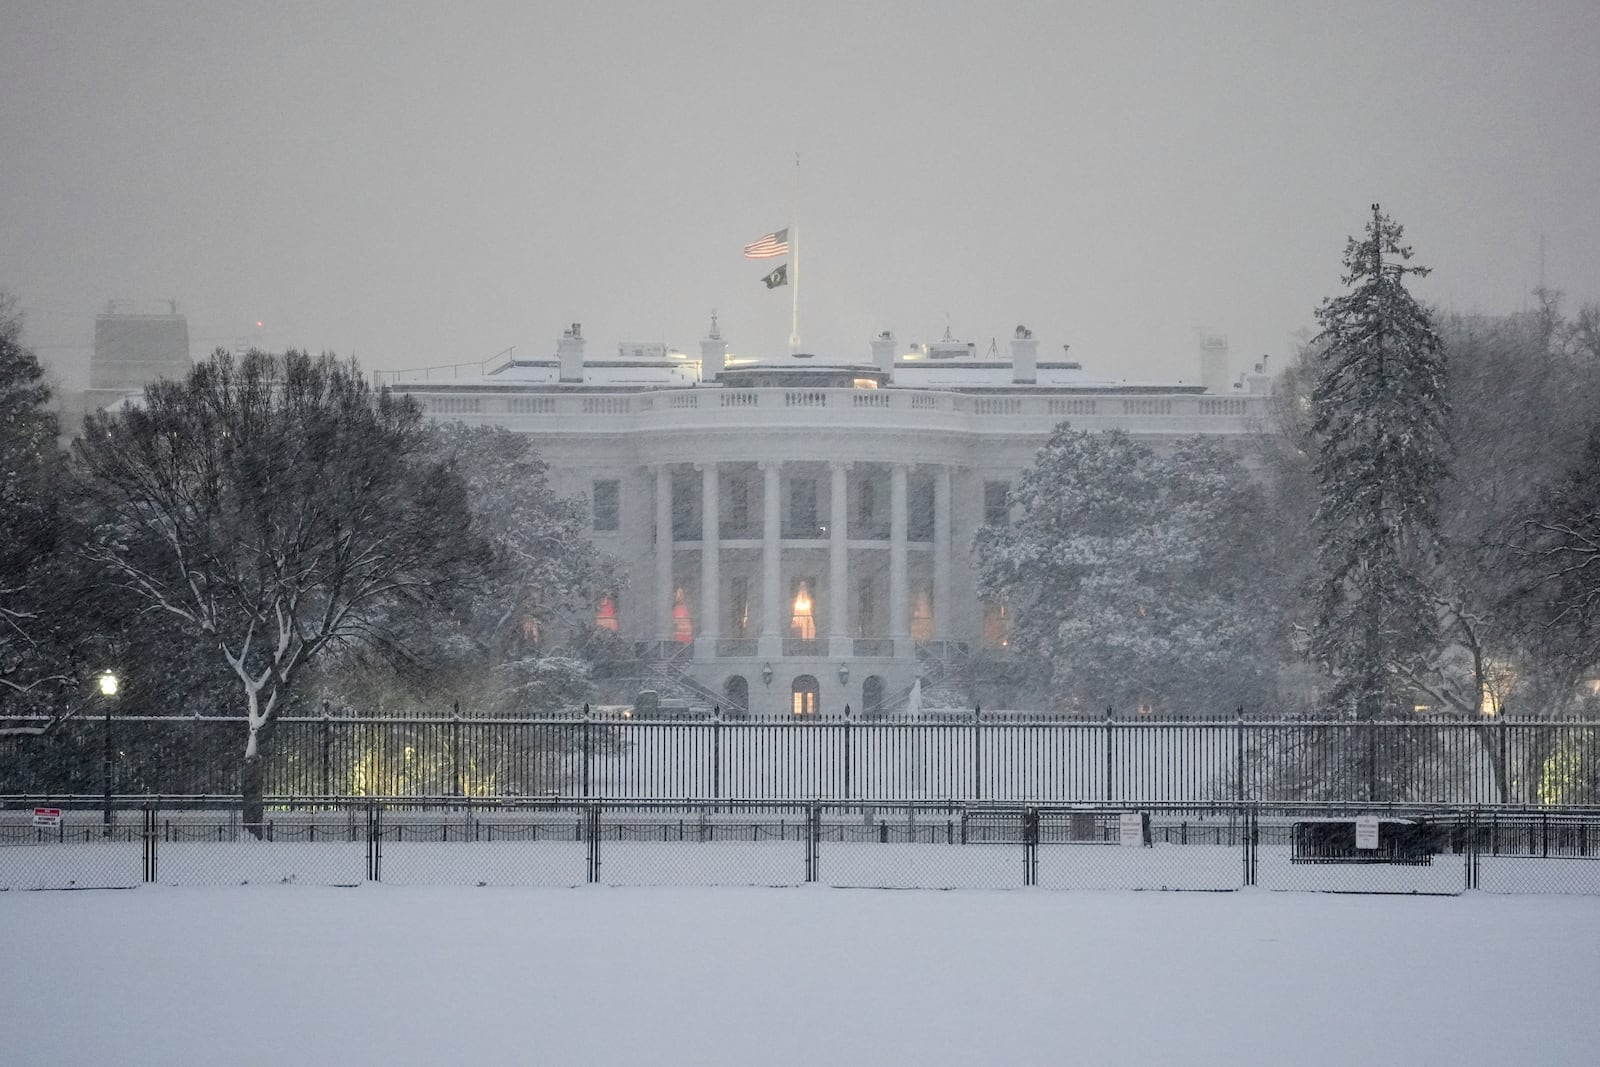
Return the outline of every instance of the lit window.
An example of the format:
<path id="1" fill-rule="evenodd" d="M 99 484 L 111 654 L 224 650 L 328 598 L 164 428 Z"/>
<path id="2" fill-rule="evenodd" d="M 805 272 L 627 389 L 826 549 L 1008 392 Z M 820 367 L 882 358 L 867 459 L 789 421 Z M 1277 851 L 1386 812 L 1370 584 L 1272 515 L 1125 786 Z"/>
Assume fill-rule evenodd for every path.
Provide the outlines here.
<path id="1" fill-rule="evenodd" d="M 800 580 L 792 604 L 791 629 L 793 637 L 808 640 L 816 639 L 816 628 L 814 619 L 813 602 L 809 589 L 808 580 Z"/>
<path id="2" fill-rule="evenodd" d="M 596 628 L 616 632 L 620 630 L 617 604 L 613 596 L 607 595 L 601 598 L 596 610 L 595 621 Z"/>
<path id="3" fill-rule="evenodd" d="M 1009 620 L 1006 606 L 999 602 L 987 602 L 984 607 L 983 636 L 985 645 L 992 648 L 1003 648 L 1009 646 Z"/>
<path id="4" fill-rule="evenodd" d="M 794 680 L 791 692 L 793 716 L 806 717 L 814 716 L 817 712 L 820 687 L 815 677 L 810 675 L 801 675 Z"/>
<path id="5" fill-rule="evenodd" d="M 684 590 L 680 587 L 675 593 L 672 615 L 673 639 L 676 643 L 683 644 L 693 643 L 693 625 Z"/>
<path id="6" fill-rule="evenodd" d="M 929 593 L 924 589 L 919 589 L 913 603 L 911 630 L 913 640 L 921 645 L 932 641 L 934 625 L 933 607 Z"/>
<path id="7" fill-rule="evenodd" d="M 620 495 L 620 482 L 615 480 L 605 480 L 593 482 L 593 530 L 598 531 L 615 531 L 619 529 Z"/>

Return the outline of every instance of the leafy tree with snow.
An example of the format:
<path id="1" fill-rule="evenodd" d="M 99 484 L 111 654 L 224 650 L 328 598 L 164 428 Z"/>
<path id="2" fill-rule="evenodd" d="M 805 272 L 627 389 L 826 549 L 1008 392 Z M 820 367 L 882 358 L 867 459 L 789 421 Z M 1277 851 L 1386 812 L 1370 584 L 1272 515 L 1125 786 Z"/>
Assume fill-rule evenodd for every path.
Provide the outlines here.
<path id="1" fill-rule="evenodd" d="M 1539 631 L 1545 652 L 1569 665 L 1573 679 L 1600 663 L 1600 422 L 1594 423 L 1580 452 L 1561 475 L 1540 488 L 1523 515 L 1521 535 L 1516 546 L 1525 570 L 1530 611 L 1529 623 Z"/>
<path id="2" fill-rule="evenodd" d="M 1062 425 L 1053 433 L 1013 491 L 1016 521 L 981 529 L 975 545 L 981 595 L 1006 603 L 1011 624 L 1010 643 L 1021 663 L 1060 706 L 1086 711 L 1109 705 L 1212 714 L 1266 701 L 1271 690 L 1273 617 L 1252 583 L 1262 544 L 1250 531 L 1260 516 L 1261 491 L 1235 455 L 1215 440 L 1185 439 L 1164 457 L 1120 431 L 1091 434 Z"/>
<path id="3" fill-rule="evenodd" d="M 1413 252 L 1400 242 L 1404 231 L 1375 205 L 1363 237 L 1350 239 L 1344 258 L 1347 293 L 1327 300 L 1318 311 L 1320 372 L 1311 397 L 1318 487 L 1316 609 L 1310 649 L 1332 678 L 1324 700 L 1328 712 L 1368 720 L 1411 708 L 1413 687 L 1407 680 L 1439 645 L 1438 607 L 1428 579 L 1437 557 L 1439 486 L 1446 474 L 1448 409 L 1444 353 L 1430 315 L 1406 290 L 1405 276 L 1426 274 L 1425 268 L 1406 265 Z"/>
<path id="4" fill-rule="evenodd" d="M 383 640 L 399 606 L 428 611 L 477 576 L 484 553 L 474 538 L 461 479 L 431 456 L 420 410 L 412 400 L 373 390 L 354 363 L 292 351 L 280 357 L 254 351 L 239 359 L 220 351 L 181 381 L 161 381 L 147 387 L 141 403 L 91 417 L 74 448 L 77 480 L 94 519 L 81 550 L 131 598 L 179 620 L 194 642 L 222 660 L 235 676 L 247 720 L 241 779 L 246 824 L 259 828 L 263 814 L 263 765 L 275 722 L 290 704 L 309 664 L 327 648 Z"/>
<path id="5" fill-rule="evenodd" d="M 475 714 L 546 712 L 586 701 L 592 688 L 588 666 L 556 644 L 558 638 L 585 627 L 592 591 L 604 583 L 606 567 L 590 540 L 587 513 L 581 500 L 560 497 L 550 484 L 548 468 L 527 437 L 499 427 L 473 427 L 457 422 L 427 426 L 429 453 L 460 477 L 465 487 L 473 537 L 487 547 L 481 577 L 442 613 L 396 619 L 391 631 L 400 641 L 362 647 L 327 663 L 318 684 L 333 699 L 373 714 L 424 713 L 453 705 Z"/>

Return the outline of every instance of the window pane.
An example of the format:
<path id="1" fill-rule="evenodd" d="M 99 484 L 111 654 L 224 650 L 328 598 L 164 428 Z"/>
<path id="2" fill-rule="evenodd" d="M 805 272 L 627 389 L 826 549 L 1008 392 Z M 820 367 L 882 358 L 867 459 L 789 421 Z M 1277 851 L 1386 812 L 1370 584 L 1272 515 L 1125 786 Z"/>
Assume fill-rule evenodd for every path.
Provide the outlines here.
<path id="1" fill-rule="evenodd" d="M 597 531 L 616 531 L 619 527 L 620 497 L 620 483 L 614 479 L 593 482 L 593 529 Z"/>
<path id="2" fill-rule="evenodd" d="M 1009 510 L 1007 499 L 1009 484 L 1003 481 L 984 482 L 984 520 L 986 525 L 1006 525 L 1009 521 Z"/>

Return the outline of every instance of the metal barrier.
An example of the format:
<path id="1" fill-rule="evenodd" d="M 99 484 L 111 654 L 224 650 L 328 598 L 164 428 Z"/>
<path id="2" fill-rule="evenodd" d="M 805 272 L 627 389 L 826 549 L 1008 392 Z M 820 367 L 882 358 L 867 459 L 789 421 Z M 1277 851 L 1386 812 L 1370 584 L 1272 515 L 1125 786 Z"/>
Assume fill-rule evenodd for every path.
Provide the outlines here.
<path id="1" fill-rule="evenodd" d="M 1062 803 L 1379 802 L 1572 805 L 1600 802 L 1600 722 L 1524 720 L 1406 720 L 1368 723 L 1244 719 L 1042 718 L 1010 713 L 934 712 L 919 720 L 759 720 L 633 721 L 597 717 L 508 719 L 441 718 L 393 719 L 332 715 L 282 718 L 267 741 L 266 792 L 283 795 L 512 797 L 554 793 L 580 799 L 640 796 L 842 801 L 889 796 L 929 800 Z M 244 729 L 241 719 L 115 716 L 70 721 L 47 737 L 0 737 L 0 793 L 237 794 Z"/>
<path id="2" fill-rule="evenodd" d="M 357 883 L 571 886 L 585 885 L 797 885 L 810 882 L 859 887 L 1231 890 L 1249 886 L 1281 890 L 1453 894 L 1465 892 L 1600 894 L 1600 808 L 1518 809 L 1426 805 L 1116 804 L 1062 805 L 893 800 L 784 802 L 741 799 L 522 799 L 488 802 L 449 798 L 275 798 L 259 827 L 241 822 L 237 798 L 116 798 L 108 820 L 98 798 L 12 798 L 0 798 L 0 889 L 128 887 L 140 884 Z M 1381 848 L 1306 850 L 1307 827 L 1357 831 L 1358 817 L 1402 829 L 1411 843 L 1403 863 Z"/>

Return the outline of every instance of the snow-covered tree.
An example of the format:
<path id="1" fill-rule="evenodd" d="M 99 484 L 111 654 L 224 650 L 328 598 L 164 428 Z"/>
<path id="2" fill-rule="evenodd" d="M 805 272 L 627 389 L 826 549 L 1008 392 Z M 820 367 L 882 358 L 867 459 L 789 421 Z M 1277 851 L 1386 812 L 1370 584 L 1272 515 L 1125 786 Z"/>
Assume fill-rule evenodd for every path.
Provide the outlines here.
<path id="1" fill-rule="evenodd" d="M 981 529 L 975 544 L 981 595 L 1007 605 L 1011 648 L 1058 705 L 1087 711 L 1109 706 L 1213 714 L 1263 702 L 1270 690 L 1272 620 L 1251 584 L 1262 546 L 1250 530 L 1260 513 L 1260 490 L 1235 455 L 1214 440 L 1187 439 L 1164 457 L 1120 431 L 1085 433 L 1063 425 L 1054 432 L 1013 491 L 1016 521 Z"/>
<path id="2" fill-rule="evenodd" d="M 563 651 L 564 638 L 587 625 L 591 592 L 604 583 L 605 564 L 592 545 L 583 501 L 560 497 L 550 484 L 548 468 L 527 437 L 499 427 L 471 427 L 461 423 L 440 423 L 428 427 L 428 449 L 465 483 L 473 537 L 488 547 L 481 578 L 442 614 L 394 620 L 395 643 L 363 648 L 325 664 L 318 688 L 339 702 L 373 713 L 423 713 L 452 705 L 476 714 L 548 712 L 578 704 L 590 698 L 590 671 Z"/>
<path id="3" fill-rule="evenodd" d="M 1439 608 L 1428 578 L 1436 562 L 1439 486 L 1446 473 L 1448 408 L 1443 350 L 1429 314 L 1406 290 L 1407 274 L 1425 275 L 1426 269 L 1407 265 L 1412 250 L 1401 243 L 1403 229 L 1374 206 L 1363 237 L 1350 239 L 1344 258 L 1346 294 L 1327 300 L 1318 311 L 1320 372 L 1312 397 L 1313 431 L 1316 441 L 1318 567 L 1311 651 L 1332 677 L 1325 699 L 1328 712 L 1367 720 L 1411 708 L 1413 685 L 1407 680 L 1438 647 Z"/>
<path id="4" fill-rule="evenodd" d="M 475 577 L 484 555 L 473 537 L 461 479 L 429 455 L 421 413 L 413 401 L 373 391 L 354 364 L 292 351 L 280 357 L 255 351 L 238 360 L 221 351 L 182 380 L 153 383 L 137 405 L 91 417 L 74 449 L 78 479 L 96 520 L 82 550 L 131 596 L 182 621 L 196 642 L 219 655 L 237 678 L 247 719 L 241 778 L 247 824 L 261 824 L 264 750 L 307 665 L 327 647 L 382 639 L 399 603 L 424 610 Z"/>
<path id="5" fill-rule="evenodd" d="M 1537 629 L 1546 653 L 1570 665 L 1573 677 L 1600 665 L 1600 421 L 1592 427 L 1582 450 L 1559 477 L 1542 487 L 1523 515 L 1518 549 L 1524 564 L 1532 613 L 1529 622 Z"/>
<path id="6" fill-rule="evenodd" d="M 56 444 L 57 421 L 46 406 L 51 394 L 36 356 L 22 343 L 22 322 L 12 297 L 0 292 L 0 709 L 63 712 L 58 693 L 74 683 L 68 639 L 52 619 L 51 601 L 62 560 L 59 551 L 60 518 L 58 493 L 60 458 Z M 19 732 L 38 732 L 38 726 L 6 727 Z"/>

